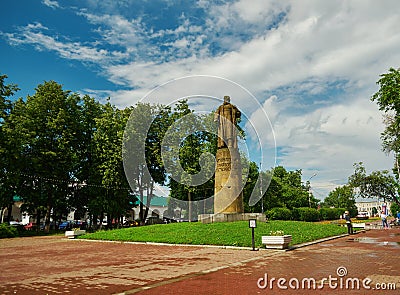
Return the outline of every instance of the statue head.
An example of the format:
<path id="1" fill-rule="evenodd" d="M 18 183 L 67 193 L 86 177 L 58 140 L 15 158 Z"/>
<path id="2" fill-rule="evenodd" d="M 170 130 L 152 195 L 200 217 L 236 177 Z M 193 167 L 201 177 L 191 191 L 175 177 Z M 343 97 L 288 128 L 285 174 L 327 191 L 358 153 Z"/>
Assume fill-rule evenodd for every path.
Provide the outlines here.
<path id="1" fill-rule="evenodd" d="M 230 103 L 230 96 L 224 96 L 224 103 Z"/>

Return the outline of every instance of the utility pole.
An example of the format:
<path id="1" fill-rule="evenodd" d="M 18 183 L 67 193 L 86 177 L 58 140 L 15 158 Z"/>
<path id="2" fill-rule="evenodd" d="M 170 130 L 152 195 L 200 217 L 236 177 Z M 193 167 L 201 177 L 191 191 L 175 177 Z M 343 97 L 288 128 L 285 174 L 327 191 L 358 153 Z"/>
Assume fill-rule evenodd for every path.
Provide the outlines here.
<path id="1" fill-rule="evenodd" d="M 311 209 L 311 185 L 309 185 L 308 192 L 308 198 L 309 206 Z M 310 183 L 310 181 L 313 177 L 317 175 L 315 172 L 308 180 L 307 182 Z"/>

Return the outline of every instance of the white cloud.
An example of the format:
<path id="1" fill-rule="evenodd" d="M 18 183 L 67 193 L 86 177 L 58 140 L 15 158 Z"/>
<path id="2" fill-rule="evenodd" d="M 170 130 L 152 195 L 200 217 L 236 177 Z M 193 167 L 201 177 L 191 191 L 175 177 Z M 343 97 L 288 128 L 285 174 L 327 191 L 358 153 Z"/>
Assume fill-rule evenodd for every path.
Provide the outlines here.
<path id="1" fill-rule="evenodd" d="M 59 3 L 57 1 L 47 0 L 43 0 L 42 3 L 47 6 L 53 9 L 60 8 Z"/>
<path id="2" fill-rule="evenodd" d="M 381 152 L 381 142 L 379 137 L 384 128 L 381 116 L 377 110 L 377 106 L 364 97 L 359 97 L 353 100 L 348 100 L 344 103 L 321 107 L 313 111 L 300 114 L 292 114 L 289 109 L 295 103 L 290 99 L 281 99 L 273 95 L 263 104 L 272 122 L 277 144 L 280 150 L 278 164 L 295 169 L 300 168 L 304 169 L 305 176 L 316 172 L 318 176 L 313 179 L 313 186 L 319 190 L 326 193 L 331 190 L 331 186 L 344 184 L 353 171 L 352 165 L 356 162 L 363 161 L 368 169 L 377 170 L 392 166 L 392 159 Z M 272 135 L 263 126 L 256 126 L 257 130 L 261 131 L 260 137 L 271 140 Z M 259 120 L 260 112 L 255 112 L 250 120 L 256 124 Z"/>
<path id="3" fill-rule="evenodd" d="M 396 12 L 397 2 L 347 2 L 337 1 L 325 3 L 311 1 L 306 3 L 294 1 L 272 6 L 273 11 L 254 8 L 241 1 L 220 6 L 204 5 L 209 11 L 209 19 L 203 33 L 226 49 L 226 53 L 213 55 L 208 51 L 202 55 L 154 61 L 134 61 L 130 64 L 118 65 L 108 68 L 112 80 L 134 86 L 136 94 L 141 94 L 170 79 L 191 74 L 208 74 L 228 78 L 246 87 L 264 102 L 264 107 L 273 125 L 280 154 L 279 163 L 294 169 L 303 168 L 305 179 L 317 171 L 317 176 L 313 178 L 313 187 L 325 194 L 335 186 L 344 184 L 353 170 L 352 163 L 363 160 L 369 170 L 377 170 L 390 167 L 392 160 L 380 151 L 379 135 L 383 128 L 380 114 L 369 98 L 376 89 L 375 83 L 379 75 L 392 66 L 397 66 L 400 59 L 400 36 L 397 32 L 397 25 L 400 21 L 400 17 Z M 281 23 L 271 30 L 251 31 L 269 23 L 277 15 L 289 11 Z M 270 146 L 273 142 L 272 133 L 264 126 L 256 126 L 256 130 Z M 253 36 L 248 39 L 242 40 L 234 34 L 244 31 L 246 22 Z M 251 121 L 257 125 L 263 113 L 259 110 L 251 114 Z M 211 26 L 214 32 L 222 32 L 229 29 L 232 34 L 218 39 L 211 32 Z M 174 47 L 185 47 L 188 41 L 184 38 L 177 38 Z M 235 94 L 231 94 L 234 103 L 243 104 Z M 275 95 L 265 101 L 263 97 L 265 92 Z M 237 44 L 223 46 L 224 42 Z M 306 104 L 300 101 L 313 99 Z M 126 92 L 119 97 L 133 94 Z M 340 94 L 330 94 L 333 90 Z"/>
<path id="4" fill-rule="evenodd" d="M 398 31 L 400 2 L 396 1 L 265 1 L 261 0 L 225 2 L 219 5 L 212 2 L 199 0 L 196 5 L 205 12 L 202 21 L 194 23 L 184 12 L 174 26 L 157 30 L 144 15 L 131 18 L 114 11 L 121 11 L 126 2 L 116 5 L 114 1 L 92 2 L 93 7 L 99 5 L 103 8 L 102 14 L 82 9 L 77 13 L 86 18 L 100 36 L 96 44 L 71 42 L 71 38 L 56 36 L 48 29 L 39 23 L 29 25 L 14 33 L 3 33 L 12 44 L 33 44 L 37 49 L 54 51 L 64 58 L 96 63 L 111 82 L 132 89 L 106 93 L 118 105 L 123 106 L 138 100 L 155 87 L 170 80 L 189 75 L 207 75 L 224 77 L 242 85 L 254 94 L 263 105 L 273 125 L 280 150 L 280 162 L 287 166 L 304 169 L 305 176 L 314 174 L 313 170 L 318 169 L 318 175 L 312 180 L 326 187 L 335 183 L 343 184 L 352 170 L 352 163 L 363 160 L 370 169 L 386 169 L 391 166 L 391 160 L 381 153 L 379 135 L 383 128 L 378 110 L 368 99 L 376 90 L 375 81 L 391 67 L 398 67 L 400 58 L 400 35 Z M 261 122 L 262 110 L 246 109 L 253 123 Z M 245 95 L 230 93 L 233 103 L 246 107 Z M 258 126 L 257 130 L 266 141 L 272 142 L 271 133 L 262 133 L 266 126 Z M 221 96 L 230 89 L 222 87 L 214 92 Z M 194 84 L 182 86 L 198 91 Z M 55 2 L 46 0 L 47 6 Z"/>
<path id="5" fill-rule="evenodd" d="M 28 44 L 33 46 L 40 51 L 44 50 L 53 51 L 63 58 L 71 60 L 78 60 L 84 62 L 90 62 L 99 63 L 104 65 L 109 62 L 115 59 L 122 59 L 127 57 L 123 52 L 117 51 L 108 51 L 107 49 L 99 48 L 92 44 L 85 45 L 80 42 L 74 42 L 62 40 L 63 38 L 52 36 L 49 34 L 44 34 L 50 30 L 39 22 L 34 24 L 29 24 L 24 27 L 20 27 L 18 33 L 2 33 L 8 40 L 10 44 L 17 45 Z"/>

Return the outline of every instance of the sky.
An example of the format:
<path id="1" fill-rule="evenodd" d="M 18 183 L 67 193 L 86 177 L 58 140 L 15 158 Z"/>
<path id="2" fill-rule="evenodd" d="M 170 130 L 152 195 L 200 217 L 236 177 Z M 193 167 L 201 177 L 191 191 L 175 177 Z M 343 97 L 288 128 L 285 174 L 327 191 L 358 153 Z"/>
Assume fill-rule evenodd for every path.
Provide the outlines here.
<path id="1" fill-rule="evenodd" d="M 393 165 L 393 157 L 382 152 L 380 134 L 384 129 L 382 114 L 370 99 L 378 89 L 376 81 L 391 68 L 400 68 L 400 2 L 396 0 L 368 1 L 269 1 L 263 0 L 209 1 L 150 0 L 146 1 L 79 0 L 51 1 L 13 0 L 2 2 L 0 13 L 0 73 L 8 76 L 6 82 L 17 84 L 21 89 L 15 97 L 33 95 L 37 86 L 45 81 L 53 80 L 63 85 L 64 89 L 83 94 L 88 94 L 102 101 L 109 97 L 112 103 L 122 108 L 143 100 L 170 104 L 184 97 L 198 111 L 210 111 L 220 104 L 224 95 L 230 95 L 232 103 L 238 106 L 243 115 L 242 126 L 247 130 L 246 145 L 250 158 L 266 169 L 279 164 L 290 170 L 301 169 L 304 182 L 310 179 L 313 195 L 322 200 L 333 188 L 345 184 L 354 170 L 352 164 L 362 161 L 368 171 L 390 169 Z"/>

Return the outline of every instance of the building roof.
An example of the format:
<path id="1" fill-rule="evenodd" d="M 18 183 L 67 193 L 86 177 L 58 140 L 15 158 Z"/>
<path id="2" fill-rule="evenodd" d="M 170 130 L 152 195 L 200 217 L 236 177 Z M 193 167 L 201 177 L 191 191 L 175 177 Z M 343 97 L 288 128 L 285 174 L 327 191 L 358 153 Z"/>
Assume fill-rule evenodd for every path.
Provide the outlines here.
<path id="1" fill-rule="evenodd" d="M 168 203 L 168 198 L 165 197 L 153 196 L 150 201 L 150 206 L 156 206 L 163 207 L 167 207 Z M 139 197 L 140 196 L 136 196 L 137 200 L 137 201 L 133 204 L 138 205 L 140 204 Z M 143 199 L 143 204 L 146 205 L 147 201 L 147 196 L 144 196 Z"/>
<path id="2" fill-rule="evenodd" d="M 13 202 L 21 202 L 22 201 L 22 197 L 17 195 L 14 195 L 13 198 Z"/>

